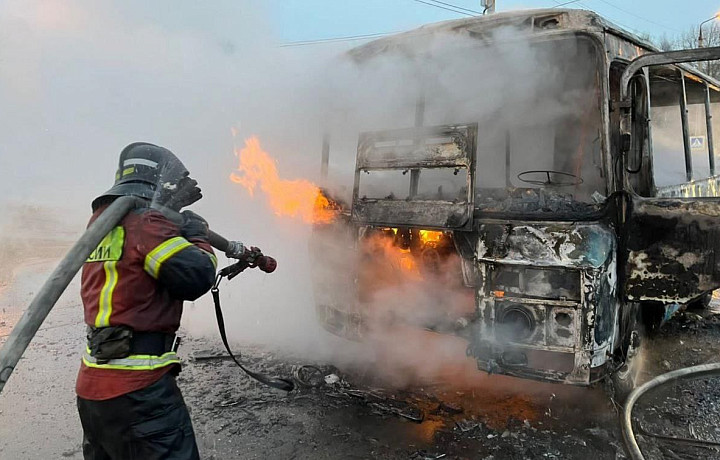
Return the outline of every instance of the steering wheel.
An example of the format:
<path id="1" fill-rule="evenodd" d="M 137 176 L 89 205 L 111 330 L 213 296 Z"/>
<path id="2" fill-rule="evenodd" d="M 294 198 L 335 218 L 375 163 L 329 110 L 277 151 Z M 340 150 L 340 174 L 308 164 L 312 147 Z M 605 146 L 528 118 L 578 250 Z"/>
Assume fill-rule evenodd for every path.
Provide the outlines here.
<path id="1" fill-rule="evenodd" d="M 559 171 L 547 170 L 530 170 L 519 173 L 517 177 L 521 182 L 543 186 L 570 186 L 582 184 L 584 180 L 580 177 L 573 174 Z M 545 180 L 543 180 L 543 175 L 545 176 Z"/>

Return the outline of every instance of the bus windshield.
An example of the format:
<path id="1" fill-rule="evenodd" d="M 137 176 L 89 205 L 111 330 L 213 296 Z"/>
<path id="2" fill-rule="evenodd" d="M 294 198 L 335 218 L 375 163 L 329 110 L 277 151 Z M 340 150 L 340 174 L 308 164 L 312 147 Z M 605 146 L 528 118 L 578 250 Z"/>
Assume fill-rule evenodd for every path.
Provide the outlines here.
<path id="1" fill-rule="evenodd" d="M 498 88 L 503 91 L 516 91 L 521 95 L 507 95 L 509 101 L 479 120 L 477 157 L 475 206 L 481 210 L 539 212 L 565 211 L 604 201 L 607 191 L 603 170 L 602 141 L 601 92 L 598 59 L 595 46 L 589 39 L 579 38 L 539 43 L 532 46 L 533 56 L 545 64 L 539 75 L 526 75 L 526 79 L 513 78 L 515 86 Z"/>
<path id="2" fill-rule="evenodd" d="M 363 110 L 356 125 L 346 115 L 344 129 L 352 126 L 386 130 L 423 126 L 427 127 L 470 124 L 478 125 L 474 171 L 420 171 L 418 194 L 409 194 L 410 176 L 406 170 L 377 172 L 365 171 L 360 180 L 360 197 L 391 200 L 426 199 L 462 200 L 465 195 L 465 173 L 474 173 L 475 207 L 481 210 L 505 212 L 550 212 L 581 208 L 604 201 L 607 191 L 603 169 L 600 60 L 595 42 L 582 35 L 562 35 L 535 41 L 516 39 L 490 44 L 467 38 L 408 45 L 400 52 L 386 51 L 363 63 L 362 87 L 372 88 L 373 96 L 357 94 L 373 104 Z M 407 47 L 411 47 L 416 54 L 410 59 Z"/>

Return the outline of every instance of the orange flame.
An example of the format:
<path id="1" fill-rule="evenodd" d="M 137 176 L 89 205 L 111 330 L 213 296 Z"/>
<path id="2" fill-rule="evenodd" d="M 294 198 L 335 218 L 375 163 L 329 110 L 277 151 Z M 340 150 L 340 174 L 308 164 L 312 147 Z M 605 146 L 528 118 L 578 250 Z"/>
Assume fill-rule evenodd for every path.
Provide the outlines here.
<path id="1" fill-rule="evenodd" d="M 276 215 L 300 218 L 307 223 L 329 223 L 334 220 L 338 212 L 337 207 L 326 197 L 322 193 L 320 188 L 313 183 L 304 179 L 289 180 L 280 178 L 278 172 L 275 160 L 261 148 L 259 140 L 254 136 L 245 140 L 245 146 L 241 149 L 234 149 L 239 162 L 237 170 L 231 173 L 230 179 L 246 188 L 252 197 L 258 187 L 266 196 L 269 204 Z"/>
<path id="2" fill-rule="evenodd" d="M 444 233 L 440 231 L 423 230 L 419 230 L 419 235 L 422 242 L 425 246 L 429 243 L 437 243 L 441 241 L 444 235 Z"/>
<path id="3" fill-rule="evenodd" d="M 410 249 L 404 249 L 395 245 L 394 238 L 381 234 L 377 234 L 370 237 L 365 240 L 365 250 L 373 254 L 375 258 L 382 261 L 381 263 L 392 272 L 398 273 L 407 278 L 417 280 L 422 278 L 418 264 Z M 386 228 L 385 231 L 392 231 L 395 235 L 397 232 L 397 228 Z"/>

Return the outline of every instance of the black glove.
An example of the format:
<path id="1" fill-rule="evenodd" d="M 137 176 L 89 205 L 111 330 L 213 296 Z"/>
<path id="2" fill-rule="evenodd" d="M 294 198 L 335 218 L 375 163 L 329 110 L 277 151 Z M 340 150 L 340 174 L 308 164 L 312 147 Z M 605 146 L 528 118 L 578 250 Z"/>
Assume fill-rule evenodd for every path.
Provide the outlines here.
<path id="1" fill-rule="evenodd" d="M 197 185 L 198 182 L 188 176 L 186 176 L 179 180 L 177 184 L 160 184 L 161 188 L 156 199 L 158 203 L 166 207 L 177 211 L 196 202 L 202 198 L 201 190 Z"/>
<path id="2" fill-rule="evenodd" d="M 199 238 L 207 240 L 208 239 L 209 225 L 201 216 L 189 210 L 185 210 L 181 214 L 183 217 L 183 222 L 180 229 L 182 236 L 188 239 Z"/>

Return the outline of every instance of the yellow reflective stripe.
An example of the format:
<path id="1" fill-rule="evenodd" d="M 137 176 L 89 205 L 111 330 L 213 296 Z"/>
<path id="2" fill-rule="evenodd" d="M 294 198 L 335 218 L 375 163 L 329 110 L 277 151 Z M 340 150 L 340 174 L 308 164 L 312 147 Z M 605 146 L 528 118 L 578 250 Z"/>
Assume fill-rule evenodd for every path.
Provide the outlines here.
<path id="1" fill-rule="evenodd" d="M 203 252 L 208 255 L 208 256 L 211 260 L 212 264 L 213 264 L 214 268 L 217 268 L 217 257 L 213 254 L 200 248 L 202 252 Z"/>
<path id="2" fill-rule="evenodd" d="M 176 237 L 167 240 L 148 253 L 145 259 L 144 270 L 154 278 L 157 279 L 163 262 L 178 252 L 187 247 L 192 246 L 192 244 L 183 237 Z"/>
<path id="3" fill-rule="evenodd" d="M 87 349 L 82 358 L 83 363 L 89 367 L 105 369 L 134 370 L 153 370 L 173 364 L 179 364 L 180 360 L 175 351 L 168 352 L 160 356 L 150 355 L 131 355 L 125 358 L 117 359 L 112 359 L 105 363 L 101 364 L 97 363 L 97 359 L 90 355 L 90 350 Z"/>
<path id="4" fill-rule="evenodd" d="M 110 317 L 112 313 L 112 304 L 113 294 L 118 281 L 119 276 L 116 267 L 117 261 L 108 261 L 103 264 L 106 278 L 105 283 L 100 293 L 98 308 L 98 313 L 95 320 L 95 327 L 105 327 L 110 325 Z"/>
<path id="5" fill-rule="evenodd" d="M 123 170 L 122 175 L 123 177 L 129 174 L 131 174 L 135 172 L 135 168 L 133 167 L 128 167 Z"/>

